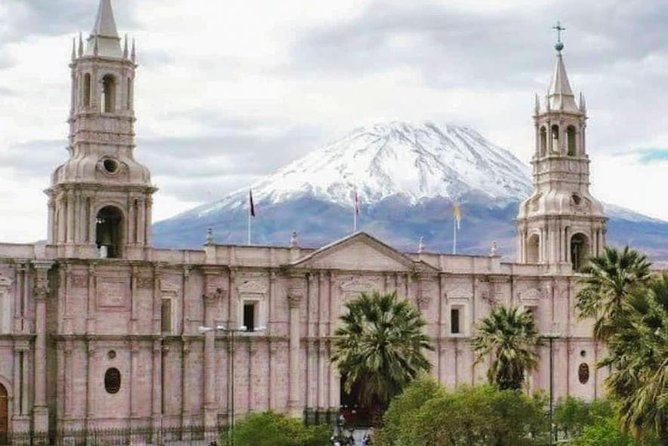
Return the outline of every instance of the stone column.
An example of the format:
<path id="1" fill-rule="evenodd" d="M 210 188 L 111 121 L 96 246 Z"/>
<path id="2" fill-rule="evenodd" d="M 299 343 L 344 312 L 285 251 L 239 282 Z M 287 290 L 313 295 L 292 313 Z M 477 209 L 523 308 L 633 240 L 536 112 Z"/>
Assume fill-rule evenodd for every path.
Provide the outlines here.
<path id="1" fill-rule="evenodd" d="M 34 425 L 33 429 L 37 432 L 46 432 L 48 429 L 48 410 L 46 398 L 46 384 L 47 380 L 46 359 L 47 355 L 46 348 L 46 298 L 49 291 L 48 284 L 48 270 L 52 267 L 52 262 L 36 262 L 34 265 L 36 271 L 35 278 L 35 283 L 32 292 L 35 305 L 35 345 L 34 368 Z"/>
<path id="2" fill-rule="evenodd" d="M 55 223 L 55 203 L 51 195 L 48 202 L 48 219 L 47 242 L 48 245 L 52 245 L 56 238 L 55 229 L 54 225 Z"/>
<path id="3" fill-rule="evenodd" d="M 95 424 L 96 410 L 95 403 L 95 385 L 97 373 L 96 372 L 96 360 L 97 354 L 96 346 L 93 342 L 89 342 L 87 350 L 87 381 L 86 412 L 86 426 L 88 430 L 95 430 Z"/>
<path id="4" fill-rule="evenodd" d="M 182 341 L 182 356 L 181 360 L 182 382 L 181 394 L 182 398 L 182 427 L 185 428 L 190 425 L 190 399 L 189 397 L 190 393 L 188 389 L 188 373 L 189 355 L 191 347 L 191 342 L 184 337 Z"/>
<path id="5" fill-rule="evenodd" d="M 204 404 L 204 428 L 213 428 L 217 426 L 217 414 L 218 408 L 216 386 L 215 337 L 216 333 L 214 329 L 204 334 L 204 393 L 205 397 Z M 216 303 L 222 298 L 223 290 L 217 289 L 214 293 L 210 292 L 204 295 L 205 326 L 215 328 L 215 319 Z"/>
<path id="6" fill-rule="evenodd" d="M 300 305 L 303 294 L 303 290 L 291 290 L 288 297 L 289 311 L 289 391 L 288 408 L 291 416 L 296 417 L 301 417 L 300 404 L 300 390 L 304 384 L 300 378 L 301 375 L 300 370 L 299 354 L 300 344 Z"/>
<path id="7" fill-rule="evenodd" d="M 160 431 L 162 423 L 162 359 L 162 340 L 156 339 L 153 343 L 152 389 L 152 419 L 154 435 L 153 443 L 157 442 L 157 432 Z"/>

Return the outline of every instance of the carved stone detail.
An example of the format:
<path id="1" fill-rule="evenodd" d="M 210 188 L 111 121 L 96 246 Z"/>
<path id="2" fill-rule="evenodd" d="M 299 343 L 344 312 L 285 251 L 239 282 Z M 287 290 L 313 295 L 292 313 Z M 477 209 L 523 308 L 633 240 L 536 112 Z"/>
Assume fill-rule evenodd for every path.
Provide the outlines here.
<path id="1" fill-rule="evenodd" d="M 153 278 L 149 277 L 138 277 L 137 280 L 137 287 L 141 289 L 152 289 L 153 287 L 154 282 Z"/>
<path id="2" fill-rule="evenodd" d="M 71 286 L 75 288 L 86 288 L 88 285 L 88 276 L 84 275 L 75 275 L 71 276 Z"/>

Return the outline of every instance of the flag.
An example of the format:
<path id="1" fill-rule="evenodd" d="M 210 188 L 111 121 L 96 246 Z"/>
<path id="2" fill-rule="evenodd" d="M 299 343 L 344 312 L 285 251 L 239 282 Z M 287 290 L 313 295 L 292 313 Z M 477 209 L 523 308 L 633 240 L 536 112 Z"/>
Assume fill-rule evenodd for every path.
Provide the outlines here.
<path id="1" fill-rule="evenodd" d="M 359 215 L 359 199 L 357 189 L 355 189 L 354 192 L 354 198 L 355 214 L 358 215 Z"/>
<path id="2" fill-rule="evenodd" d="M 250 191 L 249 189 L 249 203 L 250 215 L 253 217 L 255 217 L 255 210 L 252 192 L 252 188 Z"/>
<path id="3" fill-rule="evenodd" d="M 458 230 L 460 229 L 461 217 L 461 209 L 459 203 L 455 203 L 454 207 L 453 208 L 453 216 Z"/>

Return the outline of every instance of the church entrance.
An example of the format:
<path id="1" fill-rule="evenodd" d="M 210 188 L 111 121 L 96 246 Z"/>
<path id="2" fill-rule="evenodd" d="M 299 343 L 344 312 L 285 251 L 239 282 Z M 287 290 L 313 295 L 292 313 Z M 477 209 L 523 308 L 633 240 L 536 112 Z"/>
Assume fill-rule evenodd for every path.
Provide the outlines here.
<path id="1" fill-rule="evenodd" d="M 9 422 L 9 413 L 8 394 L 6 388 L 0 383 L 0 445 L 4 445 L 8 444 Z"/>
<path id="2" fill-rule="evenodd" d="M 371 415 L 370 410 L 361 404 L 359 397 L 361 389 L 360 383 L 356 383 L 352 388 L 350 392 L 346 392 L 344 388 L 345 376 L 341 376 L 340 390 L 341 389 L 340 395 L 341 413 L 345 419 L 345 427 L 354 426 L 371 426 Z"/>

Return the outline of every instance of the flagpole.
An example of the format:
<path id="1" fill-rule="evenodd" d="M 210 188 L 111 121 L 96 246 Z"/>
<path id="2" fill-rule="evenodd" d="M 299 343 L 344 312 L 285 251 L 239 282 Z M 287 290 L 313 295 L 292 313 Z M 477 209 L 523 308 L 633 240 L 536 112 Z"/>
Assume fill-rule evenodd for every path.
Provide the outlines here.
<path id="1" fill-rule="evenodd" d="M 353 215 L 353 232 L 357 232 L 357 208 L 355 205 Z"/>
<path id="2" fill-rule="evenodd" d="M 453 255 L 456 255 L 457 245 L 457 224 L 456 220 L 453 220 Z"/>
<path id="3" fill-rule="evenodd" d="M 249 247 L 251 244 L 251 229 L 252 213 L 251 215 L 252 210 L 250 205 L 249 204 L 248 213 L 248 225 L 247 232 L 248 230 L 247 237 L 247 243 Z"/>

